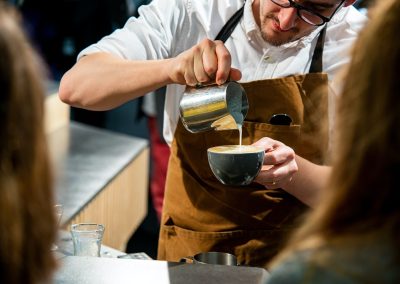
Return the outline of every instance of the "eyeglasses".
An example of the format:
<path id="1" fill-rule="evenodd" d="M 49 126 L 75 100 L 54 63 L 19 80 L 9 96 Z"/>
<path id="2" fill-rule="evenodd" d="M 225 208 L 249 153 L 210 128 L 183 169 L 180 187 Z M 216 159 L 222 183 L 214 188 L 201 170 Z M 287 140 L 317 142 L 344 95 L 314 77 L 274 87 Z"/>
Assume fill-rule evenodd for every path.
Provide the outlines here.
<path id="1" fill-rule="evenodd" d="M 328 17 L 322 15 L 316 12 L 311 8 L 298 4 L 293 0 L 271 0 L 273 3 L 283 8 L 287 8 L 292 7 L 297 9 L 297 13 L 298 17 L 307 23 L 311 25 L 318 26 L 320 26 L 330 21 L 334 15 L 342 5 L 345 1 L 346 0 L 342 0 L 339 5 L 335 8 L 334 12 Z"/>

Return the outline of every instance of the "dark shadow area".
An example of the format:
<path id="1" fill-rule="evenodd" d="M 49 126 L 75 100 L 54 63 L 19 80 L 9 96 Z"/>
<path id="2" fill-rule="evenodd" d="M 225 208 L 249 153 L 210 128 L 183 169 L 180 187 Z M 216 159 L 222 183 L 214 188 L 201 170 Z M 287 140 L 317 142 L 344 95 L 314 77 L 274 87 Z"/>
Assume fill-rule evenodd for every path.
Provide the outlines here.
<path id="1" fill-rule="evenodd" d="M 126 252 L 129 253 L 144 252 L 148 255 L 153 259 L 157 259 L 157 251 L 159 231 L 159 225 L 155 211 L 152 202 L 152 200 L 149 193 L 148 200 L 148 213 L 144 220 L 137 230 L 133 235 L 129 241 L 126 248 Z"/>

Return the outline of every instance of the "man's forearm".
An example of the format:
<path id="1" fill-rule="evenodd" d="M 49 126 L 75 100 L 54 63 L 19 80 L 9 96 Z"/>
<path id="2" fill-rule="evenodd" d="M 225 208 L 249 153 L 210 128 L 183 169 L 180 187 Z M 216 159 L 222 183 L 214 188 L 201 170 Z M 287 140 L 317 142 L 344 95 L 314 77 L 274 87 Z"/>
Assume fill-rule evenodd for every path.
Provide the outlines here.
<path id="1" fill-rule="evenodd" d="M 324 188 L 329 177 L 330 176 L 331 168 L 327 166 L 322 166 L 314 164 L 307 160 L 303 158 L 296 155 L 296 161 L 298 165 L 298 172 L 294 175 L 292 180 L 283 189 L 294 196 L 301 201 L 310 207 L 314 207 L 318 203 L 319 197 Z"/>
<path id="2" fill-rule="evenodd" d="M 93 110 L 106 110 L 114 108 L 128 101 L 136 98 L 165 85 L 171 83 L 167 73 L 168 59 L 164 60 L 144 61 L 130 61 L 121 59 L 107 53 L 99 52 L 81 58 L 63 77 L 60 84 L 59 95 L 62 101 L 73 106 Z"/>

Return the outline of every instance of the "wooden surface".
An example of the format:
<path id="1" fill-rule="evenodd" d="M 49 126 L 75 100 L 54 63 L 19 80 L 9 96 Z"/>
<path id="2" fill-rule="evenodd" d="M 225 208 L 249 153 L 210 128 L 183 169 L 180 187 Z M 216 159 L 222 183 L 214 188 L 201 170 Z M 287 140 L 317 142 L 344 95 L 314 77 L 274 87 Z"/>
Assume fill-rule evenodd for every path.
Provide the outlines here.
<path id="1" fill-rule="evenodd" d="M 130 237 L 140 224 L 146 215 L 147 209 L 147 198 L 148 154 L 148 149 L 146 149 L 133 161 L 108 185 L 86 206 L 82 209 L 78 215 L 66 224 L 65 229 L 69 228 L 71 224 L 89 222 L 105 224 L 105 231 L 102 243 L 113 248 L 121 251 L 125 251 L 126 245 Z"/>
<path id="2" fill-rule="evenodd" d="M 124 252 L 128 240 L 143 220 L 147 212 L 149 157 L 148 141 L 142 139 L 87 126 L 70 121 L 70 107 L 60 101 L 56 92 L 57 86 L 53 83 L 50 90 L 45 99 L 45 125 L 56 184 L 56 202 L 62 204 L 64 208 L 61 224 L 63 229 L 70 231 L 70 224 L 84 222 L 94 222 L 104 224 L 105 230 L 103 244 Z"/>

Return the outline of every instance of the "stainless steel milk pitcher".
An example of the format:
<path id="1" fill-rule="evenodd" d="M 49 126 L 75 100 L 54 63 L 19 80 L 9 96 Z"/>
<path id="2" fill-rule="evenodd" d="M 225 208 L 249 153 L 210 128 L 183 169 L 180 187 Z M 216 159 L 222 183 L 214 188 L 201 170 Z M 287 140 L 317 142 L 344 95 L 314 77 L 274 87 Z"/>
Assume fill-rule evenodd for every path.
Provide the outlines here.
<path id="1" fill-rule="evenodd" d="M 197 87 L 187 87 L 180 102 L 180 111 L 181 121 L 188 131 L 195 133 L 213 129 L 217 130 L 238 129 L 238 125 L 242 125 L 248 110 L 248 103 L 247 96 L 242 86 L 238 82 L 230 81 L 222 85 L 215 84 Z"/>

